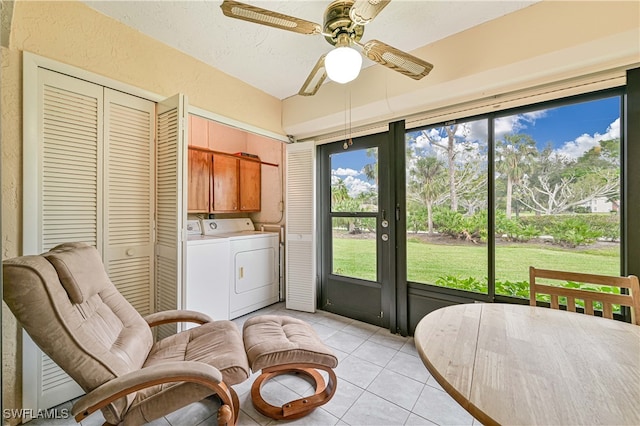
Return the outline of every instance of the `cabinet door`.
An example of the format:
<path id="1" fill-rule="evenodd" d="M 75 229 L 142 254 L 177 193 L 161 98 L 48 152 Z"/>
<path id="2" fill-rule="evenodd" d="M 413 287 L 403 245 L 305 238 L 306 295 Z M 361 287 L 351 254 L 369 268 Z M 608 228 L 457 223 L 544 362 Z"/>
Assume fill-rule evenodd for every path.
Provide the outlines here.
<path id="1" fill-rule="evenodd" d="M 259 161 L 245 160 L 240 160 L 240 184 L 239 188 L 240 206 L 240 210 L 245 211 L 260 211 L 261 207 L 261 165 Z"/>
<path id="2" fill-rule="evenodd" d="M 205 213 L 209 212 L 210 199 L 211 159 L 211 154 L 204 151 L 189 149 L 188 154 L 188 212 L 193 213 Z"/>
<path id="3" fill-rule="evenodd" d="M 213 154 L 213 212 L 227 212 L 239 210 L 238 205 L 238 159 L 230 156 Z"/>

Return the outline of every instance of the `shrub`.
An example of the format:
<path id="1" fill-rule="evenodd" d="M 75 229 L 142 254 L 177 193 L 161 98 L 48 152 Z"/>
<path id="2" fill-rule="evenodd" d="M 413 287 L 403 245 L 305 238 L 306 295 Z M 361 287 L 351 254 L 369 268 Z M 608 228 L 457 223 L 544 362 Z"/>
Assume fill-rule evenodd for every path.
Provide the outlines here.
<path id="1" fill-rule="evenodd" d="M 447 208 L 436 208 L 433 215 L 434 226 L 440 233 L 451 236 L 458 239 L 465 239 L 475 241 L 477 240 L 486 241 L 487 235 L 487 211 L 480 211 L 471 216 L 466 216 L 459 212 L 455 212 Z"/>
<path id="2" fill-rule="evenodd" d="M 458 289 L 481 293 L 486 293 L 487 289 L 486 279 L 482 282 L 476 278 L 470 277 L 463 278 L 451 275 L 445 275 L 447 276 L 440 277 L 436 280 L 435 284 L 439 286 Z"/>
<path id="3" fill-rule="evenodd" d="M 530 294 L 528 281 L 512 281 L 507 280 L 503 281 L 495 281 L 496 294 L 512 296 L 521 298 L 528 299 Z"/>
<path id="4" fill-rule="evenodd" d="M 547 230 L 547 232 L 554 237 L 554 243 L 571 247 L 575 247 L 579 245 L 593 243 L 601 234 L 599 230 L 593 228 L 583 220 L 573 217 L 569 218 L 552 225 Z"/>
<path id="5" fill-rule="evenodd" d="M 522 216 L 519 219 L 523 225 L 532 225 L 541 232 L 546 232 L 554 226 L 569 219 L 573 219 L 577 218 L 588 225 L 591 229 L 599 233 L 598 237 L 616 240 L 620 238 L 620 224 L 619 217 L 615 214 L 581 214 L 577 215 L 569 214 L 558 214 L 556 215 Z"/>
<path id="6" fill-rule="evenodd" d="M 458 238 L 460 234 L 466 227 L 465 218 L 461 213 L 453 211 L 447 208 L 435 208 L 433 214 L 433 223 L 438 232 Z"/>

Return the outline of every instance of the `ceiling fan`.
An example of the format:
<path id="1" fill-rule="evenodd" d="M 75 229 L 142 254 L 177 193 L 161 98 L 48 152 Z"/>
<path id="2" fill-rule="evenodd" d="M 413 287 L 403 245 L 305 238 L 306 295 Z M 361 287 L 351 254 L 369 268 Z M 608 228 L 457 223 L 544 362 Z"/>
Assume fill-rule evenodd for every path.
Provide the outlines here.
<path id="1" fill-rule="evenodd" d="M 369 59 L 416 80 L 426 76 L 433 68 L 432 64 L 377 40 L 371 40 L 365 43 L 360 43 L 364 30 L 364 26 L 371 22 L 391 0 L 335 0 L 325 9 L 323 25 L 232 0 L 224 0 L 221 6 L 224 15 L 239 19 L 307 35 L 322 35 L 335 49 L 321 56 L 299 91 L 301 96 L 310 96 L 316 93 L 328 75 L 334 82 L 345 83 L 356 78 L 361 68 L 362 56 L 351 46 L 359 46 Z"/>

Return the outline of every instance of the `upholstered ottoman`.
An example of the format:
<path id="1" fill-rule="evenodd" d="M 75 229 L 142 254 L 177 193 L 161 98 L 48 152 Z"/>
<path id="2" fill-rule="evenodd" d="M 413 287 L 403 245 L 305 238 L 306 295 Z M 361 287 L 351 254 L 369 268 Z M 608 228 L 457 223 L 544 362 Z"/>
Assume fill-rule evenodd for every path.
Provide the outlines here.
<path id="1" fill-rule="evenodd" d="M 252 403 L 258 412 L 273 419 L 296 419 L 304 416 L 331 399 L 336 391 L 336 377 L 333 370 L 338 364 L 336 356 L 321 341 L 312 327 L 304 321 L 287 316 L 262 315 L 248 319 L 243 326 L 243 339 L 250 366 L 253 372 L 263 371 L 253 384 L 251 390 Z M 314 395 L 289 402 L 277 407 L 266 402 L 261 395 L 262 385 L 268 380 L 280 374 L 303 374 L 313 381 L 315 389 Z M 329 379 L 327 384 L 318 370 L 327 371 Z"/>

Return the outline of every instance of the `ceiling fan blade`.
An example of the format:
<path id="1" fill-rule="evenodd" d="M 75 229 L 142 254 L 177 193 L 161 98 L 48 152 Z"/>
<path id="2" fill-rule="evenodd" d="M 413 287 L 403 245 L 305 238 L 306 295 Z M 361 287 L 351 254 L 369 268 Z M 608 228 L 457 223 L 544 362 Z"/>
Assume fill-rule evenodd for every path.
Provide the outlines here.
<path id="1" fill-rule="evenodd" d="M 311 96 L 315 94 L 323 83 L 327 76 L 325 69 L 324 63 L 326 54 L 321 56 L 302 86 L 298 93 L 299 95 L 306 96 Z"/>
<path id="2" fill-rule="evenodd" d="M 402 51 L 377 40 L 372 40 L 362 45 L 365 55 L 370 59 L 395 71 L 399 72 L 416 80 L 418 80 L 427 75 L 433 69 L 433 65 L 417 57 Z"/>
<path id="3" fill-rule="evenodd" d="M 350 19 L 357 25 L 365 25 L 375 18 L 391 0 L 356 0 L 349 12 Z"/>
<path id="4" fill-rule="evenodd" d="M 298 33 L 312 35 L 321 33 L 322 29 L 320 25 L 315 23 L 269 10 L 231 0 L 224 0 L 220 7 L 224 15 L 230 17 L 252 22 L 273 27 Z"/>

